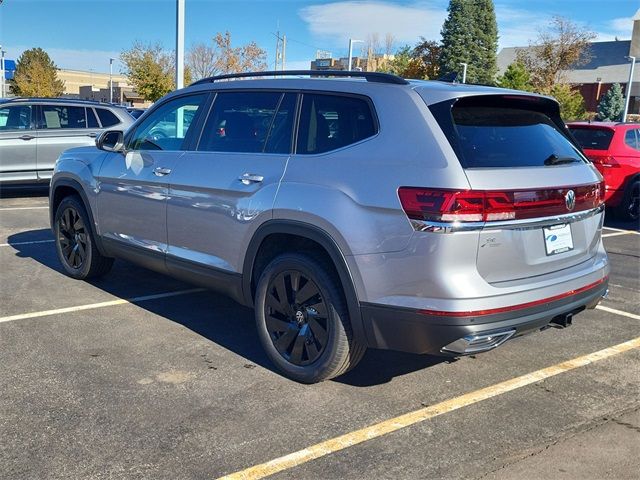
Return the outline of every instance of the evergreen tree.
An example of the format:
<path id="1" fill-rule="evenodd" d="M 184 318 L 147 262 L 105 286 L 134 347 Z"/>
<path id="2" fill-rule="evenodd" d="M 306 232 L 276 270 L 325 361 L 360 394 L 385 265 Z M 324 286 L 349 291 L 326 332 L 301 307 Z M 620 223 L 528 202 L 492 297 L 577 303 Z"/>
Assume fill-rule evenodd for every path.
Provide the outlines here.
<path id="1" fill-rule="evenodd" d="M 477 59 L 472 56 L 471 62 L 477 64 L 475 83 L 490 85 L 494 85 L 497 72 L 497 62 L 498 30 L 493 0 L 472 0 L 473 8 L 474 12 L 473 16 L 474 26 L 474 38 L 476 45 Z"/>
<path id="2" fill-rule="evenodd" d="M 504 88 L 527 91 L 532 91 L 533 87 L 529 73 L 523 63 L 516 61 L 508 66 L 504 74 L 497 79 L 497 85 Z"/>
<path id="3" fill-rule="evenodd" d="M 10 89 L 12 93 L 18 96 L 31 97 L 58 97 L 62 95 L 64 90 L 64 83 L 57 76 L 57 68 L 47 53 L 42 48 L 33 48 L 23 52 L 16 62 L 16 66 L 14 77 L 10 82 Z"/>
<path id="4" fill-rule="evenodd" d="M 609 89 L 600 102 L 597 107 L 597 119 L 600 121 L 620 121 L 624 110 L 624 100 L 620 84 L 616 83 Z"/>
<path id="5" fill-rule="evenodd" d="M 497 58 L 496 54 L 498 37 L 494 6 L 492 0 L 450 0 L 448 8 L 448 16 L 444 23 L 442 30 L 442 50 L 440 56 L 439 74 L 443 76 L 455 72 L 459 73 L 462 69 L 460 63 L 467 63 L 467 83 L 494 84 L 497 68 Z"/>
<path id="6" fill-rule="evenodd" d="M 552 96 L 560 103 L 560 112 L 562 119 L 566 122 L 580 120 L 584 120 L 586 117 L 586 108 L 584 99 L 579 91 L 571 88 L 570 84 L 564 83 L 555 83 L 550 89 L 539 92 L 541 93 Z"/>

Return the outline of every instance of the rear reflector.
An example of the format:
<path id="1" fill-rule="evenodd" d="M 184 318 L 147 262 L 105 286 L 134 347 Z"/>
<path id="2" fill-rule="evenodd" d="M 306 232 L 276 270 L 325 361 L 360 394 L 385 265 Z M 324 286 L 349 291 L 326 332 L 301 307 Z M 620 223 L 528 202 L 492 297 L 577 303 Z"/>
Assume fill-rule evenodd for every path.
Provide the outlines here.
<path id="1" fill-rule="evenodd" d="M 400 187 L 398 193 L 403 209 L 410 219 L 444 222 L 486 222 L 535 218 L 552 216 L 593 209 L 603 204 L 603 182 L 582 186 L 546 189 L 493 191 L 432 189 L 413 187 Z"/>
<path id="2" fill-rule="evenodd" d="M 448 311 L 424 310 L 419 310 L 419 313 L 427 315 L 454 317 L 481 316 L 501 313 L 524 309 L 545 304 L 587 291 L 596 287 L 604 283 L 608 280 L 608 276 L 583 287 L 550 297 L 530 302 L 509 306 L 483 310 L 471 311 Z"/>

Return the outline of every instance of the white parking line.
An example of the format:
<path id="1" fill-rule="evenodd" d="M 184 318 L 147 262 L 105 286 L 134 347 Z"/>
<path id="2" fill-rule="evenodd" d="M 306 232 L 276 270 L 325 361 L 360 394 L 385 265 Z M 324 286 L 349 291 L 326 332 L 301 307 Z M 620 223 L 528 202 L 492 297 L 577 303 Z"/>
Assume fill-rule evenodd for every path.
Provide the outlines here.
<path id="1" fill-rule="evenodd" d="M 41 240 L 33 241 L 17 242 L 0 244 L 0 247 L 16 246 L 33 244 L 46 243 L 54 242 L 53 238 L 48 240 Z"/>
<path id="2" fill-rule="evenodd" d="M 615 309 L 603 305 L 599 305 L 595 307 L 597 308 L 596 309 L 602 310 L 607 312 L 623 316 L 637 320 L 640 320 L 640 315 L 635 314 Z"/>
<path id="3" fill-rule="evenodd" d="M 603 234 L 602 237 L 603 238 L 619 236 L 624 235 L 633 234 L 638 232 L 630 231 L 622 231 L 620 232 L 613 233 L 607 234 Z"/>
<path id="4" fill-rule="evenodd" d="M 15 315 L 3 317 L 0 317 L 0 323 L 33 318 L 48 316 L 59 314 L 107 307 L 127 304 L 131 304 L 158 299 L 195 293 L 207 290 L 203 288 L 196 288 L 194 289 L 189 289 L 142 296 L 125 299 L 121 299 L 103 302 L 56 309 Z"/>
<path id="5" fill-rule="evenodd" d="M 621 232 L 631 233 L 640 234 L 640 232 L 633 230 L 623 229 L 611 227 L 603 227 L 603 229 L 612 230 L 612 231 Z"/>
<path id="6" fill-rule="evenodd" d="M 12 207 L 0 208 L 0 212 L 3 211 L 21 210 L 25 210 L 44 209 L 49 209 L 49 206 L 39 206 L 35 207 Z"/>

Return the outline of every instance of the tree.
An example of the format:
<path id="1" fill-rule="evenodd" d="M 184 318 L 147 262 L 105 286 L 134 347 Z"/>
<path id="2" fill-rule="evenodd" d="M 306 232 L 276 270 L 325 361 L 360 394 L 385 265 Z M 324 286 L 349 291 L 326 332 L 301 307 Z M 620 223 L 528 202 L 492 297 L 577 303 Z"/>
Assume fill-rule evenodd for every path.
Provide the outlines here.
<path id="1" fill-rule="evenodd" d="M 165 51 L 159 43 L 146 45 L 136 41 L 131 49 L 121 53 L 120 58 L 124 66 L 124 73 L 140 95 L 145 99 L 153 102 L 175 89 L 175 77 L 174 56 L 173 52 Z M 191 81 L 191 73 L 189 68 L 185 68 L 184 82 L 187 86 Z"/>
<path id="2" fill-rule="evenodd" d="M 624 99 L 621 86 L 616 82 L 605 94 L 597 107 L 597 119 L 600 121 L 620 121 L 624 110 Z"/>
<path id="3" fill-rule="evenodd" d="M 495 75 L 497 71 L 497 61 L 496 56 L 498 33 L 493 0 L 450 0 L 448 8 L 448 15 L 441 31 L 442 38 L 439 65 L 440 75 L 444 75 L 461 72 L 461 63 L 467 63 L 467 83 L 493 84 Z"/>
<path id="4" fill-rule="evenodd" d="M 64 83 L 57 76 L 57 68 L 47 53 L 42 48 L 35 48 L 24 51 L 17 61 L 14 77 L 10 82 L 10 88 L 12 93 L 18 96 L 33 97 L 58 97 L 62 95 L 64 91 Z"/>
<path id="5" fill-rule="evenodd" d="M 559 103 L 561 116 L 565 122 L 579 120 L 584 120 L 586 117 L 586 108 L 584 99 L 578 90 L 572 89 L 570 85 L 566 83 L 557 83 L 548 90 L 540 92 L 555 97 Z"/>
<path id="6" fill-rule="evenodd" d="M 472 64 L 477 67 L 473 80 L 477 83 L 488 85 L 493 85 L 498 70 L 497 65 L 498 29 L 493 0 L 473 0 L 474 11 L 473 34 L 476 45 L 476 53 L 475 58 L 472 58 Z"/>
<path id="7" fill-rule="evenodd" d="M 422 72 L 422 78 L 431 79 L 438 78 L 440 69 L 439 64 L 439 58 L 441 54 L 442 47 L 435 41 L 427 40 L 423 37 L 420 37 L 420 41 L 417 43 L 412 52 L 412 57 L 420 63 Z"/>
<path id="8" fill-rule="evenodd" d="M 516 60 L 508 66 L 504 74 L 497 79 L 497 85 L 503 88 L 527 91 L 533 91 L 533 87 L 530 76 L 523 63 Z"/>
<path id="9" fill-rule="evenodd" d="M 230 32 L 217 33 L 211 46 L 203 43 L 194 45 L 187 55 L 187 60 L 196 80 L 206 77 L 220 74 L 262 71 L 267 68 L 266 57 L 266 51 L 261 48 L 254 42 L 238 47 L 233 46 Z"/>
<path id="10" fill-rule="evenodd" d="M 564 82 L 564 72 L 572 67 L 586 64 L 590 60 L 589 43 L 597 36 L 593 32 L 582 29 L 576 24 L 562 17 L 554 16 L 548 29 L 539 32 L 538 39 L 526 49 L 517 50 L 517 59 L 522 62 L 531 75 L 531 79 L 536 90 L 550 90 L 554 84 Z"/>

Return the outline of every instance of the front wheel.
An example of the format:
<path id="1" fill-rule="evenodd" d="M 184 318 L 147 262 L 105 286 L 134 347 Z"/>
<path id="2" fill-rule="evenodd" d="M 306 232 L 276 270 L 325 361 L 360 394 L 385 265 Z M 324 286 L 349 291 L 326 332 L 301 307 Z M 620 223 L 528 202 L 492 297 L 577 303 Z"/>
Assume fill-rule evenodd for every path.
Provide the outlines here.
<path id="1" fill-rule="evenodd" d="M 54 226 L 56 249 L 58 257 L 68 275 L 77 279 L 87 279 L 97 277 L 105 274 L 110 270 L 113 263 L 113 258 L 103 256 L 96 247 L 91 228 L 89 217 L 81 200 L 75 196 L 69 196 L 62 200 L 55 213 Z"/>
<path id="2" fill-rule="evenodd" d="M 304 383 L 315 383 L 341 375 L 357 364 L 366 350 L 354 339 L 344 295 L 339 282 L 332 270 L 315 259 L 303 254 L 283 254 L 272 260 L 263 272 L 257 284 L 255 307 L 256 323 L 260 340 L 271 361 L 289 378 Z"/>

